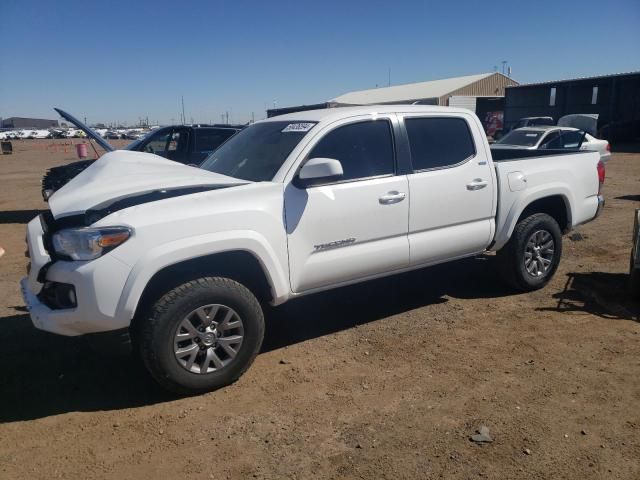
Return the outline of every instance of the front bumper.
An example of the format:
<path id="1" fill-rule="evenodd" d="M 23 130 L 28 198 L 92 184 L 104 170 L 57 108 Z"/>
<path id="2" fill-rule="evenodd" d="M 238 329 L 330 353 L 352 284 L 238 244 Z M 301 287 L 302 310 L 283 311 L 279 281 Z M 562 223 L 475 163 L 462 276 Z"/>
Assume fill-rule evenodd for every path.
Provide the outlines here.
<path id="1" fill-rule="evenodd" d="M 78 329 L 78 321 L 76 309 L 58 310 L 51 309 L 41 302 L 29 287 L 29 280 L 26 276 L 20 283 L 22 295 L 26 306 L 30 314 L 31 319 L 35 327 L 39 329 L 58 334 L 68 336 L 76 336 L 85 333 L 82 328 Z"/>
<path id="2" fill-rule="evenodd" d="M 72 336 L 116 330 L 128 327 L 131 319 L 123 314 L 119 304 L 126 281 L 132 268 L 109 253 L 90 262 L 64 261 L 53 261 L 44 247 L 43 232 L 40 221 L 37 217 L 27 225 L 27 241 L 31 265 L 30 275 L 20 282 L 23 297 L 35 328 L 66 336 Z M 78 305 L 74 308 L 52 309 L 39 298 L 43 288 L 43 281 L 70 285 L 74 287 Z"/>

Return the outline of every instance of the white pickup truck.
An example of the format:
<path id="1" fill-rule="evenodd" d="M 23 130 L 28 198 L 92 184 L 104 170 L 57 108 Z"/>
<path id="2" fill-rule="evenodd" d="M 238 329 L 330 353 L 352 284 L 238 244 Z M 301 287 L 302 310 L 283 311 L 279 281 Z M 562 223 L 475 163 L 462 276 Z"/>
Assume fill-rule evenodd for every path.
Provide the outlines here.
<path id="1" fill-rule="evenodd" d="M 597 217 L 603 203 L 600 193 L 605 170 L 596 152 L 501 150 L 492 154 L 477 116 L 466 110 L 426 106 L 387 105 L 307 111 L 268 119 L 248 127 L 220 146 L 198 169 L 146 153 L 119 151 L 108 153 L 49 198 L 50 210 L 29 222 L 27 231 L 30 273 L 20 284 L 35 327 L 68 336 L 128 329 L 138 354 L 153 377 L 167 389 L 188 394 L 212 390 L 233 382 L 249 367 L 261 347 L 265 325 L 261 304 L 278 305 L 298 296 L 496 250 L 498 266 L 512 287 L 524 291 L 544 287 L 558 267 L 562 248 L 562 234 Z"/>

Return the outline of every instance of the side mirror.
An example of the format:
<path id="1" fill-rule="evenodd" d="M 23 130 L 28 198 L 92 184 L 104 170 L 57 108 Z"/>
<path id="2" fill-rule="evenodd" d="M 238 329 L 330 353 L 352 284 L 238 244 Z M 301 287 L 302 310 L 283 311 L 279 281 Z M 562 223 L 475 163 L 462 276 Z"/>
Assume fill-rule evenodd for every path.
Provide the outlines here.
<path id="1" fill-rule="evenodd" d="M 305 188 L 337 180 L 344 175 L 343 168 L 339 160 L 328 158 L 314 158 L 307 161 L 298 173 L 294 181 L 294 185 L 301 188 Z"/>

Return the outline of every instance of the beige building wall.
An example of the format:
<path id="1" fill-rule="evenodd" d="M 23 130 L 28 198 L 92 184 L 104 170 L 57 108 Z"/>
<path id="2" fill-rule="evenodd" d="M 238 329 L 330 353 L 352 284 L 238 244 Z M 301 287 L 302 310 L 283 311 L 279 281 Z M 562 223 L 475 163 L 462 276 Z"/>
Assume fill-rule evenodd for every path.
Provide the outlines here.
<path id="1" fill-rule="evenodd" d="M 508 77 L 500 73 L 497 72 L 490 76 L 472 83 L 464 87 L 449 93 L 439 98 L 438 105 L 444 106 L 448 106 L 448 99 L 452 96 L 505 96 L 505 87 L 519 85 L 519 83 Z"/>

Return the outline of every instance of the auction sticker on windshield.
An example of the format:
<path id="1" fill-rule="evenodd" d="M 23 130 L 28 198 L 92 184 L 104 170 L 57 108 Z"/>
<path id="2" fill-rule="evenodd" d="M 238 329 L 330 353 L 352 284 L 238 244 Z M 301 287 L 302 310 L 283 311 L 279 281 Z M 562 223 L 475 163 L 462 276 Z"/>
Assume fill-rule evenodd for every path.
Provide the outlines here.
<path id="1" fill-rule="evenodd" d="M 281 131 L 282 133 L 289 132 L 307 132 L 316 124 L 314 123 L 293 123 L 288 125 Z"/>

